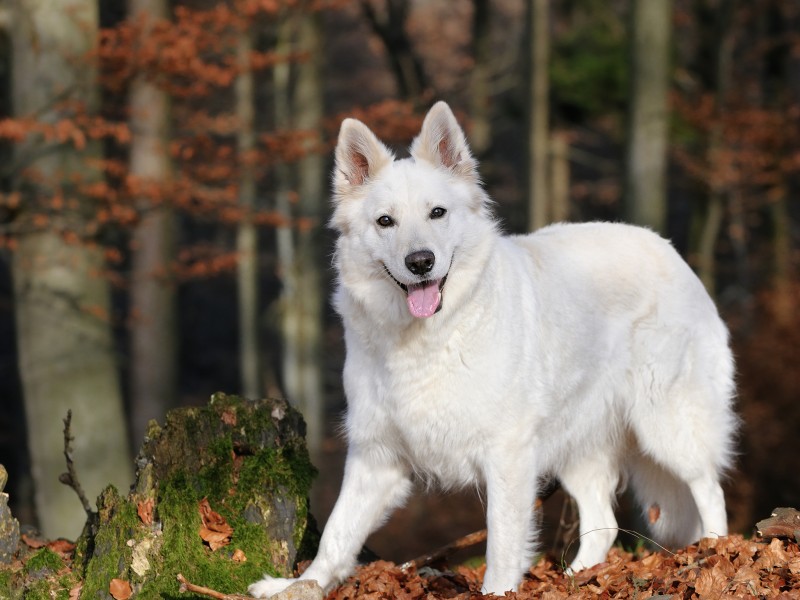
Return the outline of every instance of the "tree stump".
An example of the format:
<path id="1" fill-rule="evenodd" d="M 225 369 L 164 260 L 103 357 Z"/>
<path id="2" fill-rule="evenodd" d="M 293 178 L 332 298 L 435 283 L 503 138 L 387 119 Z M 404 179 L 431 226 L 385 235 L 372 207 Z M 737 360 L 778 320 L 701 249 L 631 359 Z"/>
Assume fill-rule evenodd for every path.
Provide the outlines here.
<path id="1" fill-rule="evenodd" d="M 183 408 L 170 411 L 162 428 L 152 421 L 136 461 L 137 475 L 132 491 L 124 498 L 111 486 L 99 496 L 97 518 L 88 523 L 79 541 L 76 562 L 83 564 L 82 600 L 111 600 L 110 586 L 112 579 L 127 582 L 136 599 L 160 599 L 179 596 L 178 572 L 197 583 L 228 593 L 246 593 L 247 585 L 267 573 L 277 576 L 290 576 L 296 561 L 314 555 L 318 536 L 308 509 L 308 492 L 314 472 L 304 442 L 305 425 L 299 413 L 282 400 L 249 401 L 219 393 L 203 408 Z"/>

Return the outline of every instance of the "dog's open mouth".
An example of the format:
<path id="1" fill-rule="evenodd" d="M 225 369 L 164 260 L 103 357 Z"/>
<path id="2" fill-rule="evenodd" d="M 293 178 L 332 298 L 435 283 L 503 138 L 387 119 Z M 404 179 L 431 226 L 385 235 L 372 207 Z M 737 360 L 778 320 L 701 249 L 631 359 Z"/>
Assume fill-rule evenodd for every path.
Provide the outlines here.
<path id="1" fill-rule="evenodd" d="M 442 309 L 443 289 L 447 279 L 447 275 L 440 279 L 428 280 L 418 283 L 406 285 L 397 280 L 392 274 L 387 267 L 383 266 L 392 279 L 407 295 L 406 300 L 409 311 L 414 317 L 421 318 L 426 318 L 432 316 Z"/>

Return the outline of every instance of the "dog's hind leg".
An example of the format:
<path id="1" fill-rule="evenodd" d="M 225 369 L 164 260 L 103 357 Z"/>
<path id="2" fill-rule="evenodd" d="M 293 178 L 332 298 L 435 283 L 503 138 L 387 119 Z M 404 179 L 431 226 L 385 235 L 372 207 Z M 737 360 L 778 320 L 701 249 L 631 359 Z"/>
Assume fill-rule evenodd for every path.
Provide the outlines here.
<path id="1" fill-rule="evenodd" d="M 579 551 L 569 567 L 574 571 L 590 567 L 606 560 L 607 554 L 617 536 L 618 528 L 613 509 L 619 478 L 619 471 L 614 457 L 600 454 L 583 459 L 578 463 L 569 466 L 560 473 L 559 478 L 563 487 L 575 500 L 578 507 L 580 523 L 580 538 Z"/>
<path id="2" fill-rule="evenodd" d="M 628 462 L 631 487 L 644 519 L 647 524 L 656 542 L 674 548 L 684 546 L 699 539 L 703 534 L 702 520 L 689 485 L 674 474 L 647 456 L 641 455 L 634 457 L 630 457 Z"/>

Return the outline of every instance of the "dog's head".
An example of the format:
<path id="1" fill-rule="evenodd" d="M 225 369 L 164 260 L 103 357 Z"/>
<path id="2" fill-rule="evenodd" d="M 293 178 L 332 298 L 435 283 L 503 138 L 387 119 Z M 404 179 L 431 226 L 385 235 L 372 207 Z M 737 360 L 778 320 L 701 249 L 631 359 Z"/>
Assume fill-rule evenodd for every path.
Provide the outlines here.
<path id="1" fill-rule="evenodd" d="M 479 182 L 476 162 L 470 152 L 463 132 L 447 104 L 441 101 L 431 108 L 410 150 L 411 158 L 397 160 L 365 124 L 349 118 L 342 123 L 335 154 L 333 227 L 341 233 L 336 252 L 341 284 L 360 296 L 370 296 L 370 303 L 402 300 L 411 316 L 419 318 L 431 317 L 442 309 L 446 285 L 453 267 L 468 260 L 477 238 L 493 227 L 488 208 L 488 199 Z"/>

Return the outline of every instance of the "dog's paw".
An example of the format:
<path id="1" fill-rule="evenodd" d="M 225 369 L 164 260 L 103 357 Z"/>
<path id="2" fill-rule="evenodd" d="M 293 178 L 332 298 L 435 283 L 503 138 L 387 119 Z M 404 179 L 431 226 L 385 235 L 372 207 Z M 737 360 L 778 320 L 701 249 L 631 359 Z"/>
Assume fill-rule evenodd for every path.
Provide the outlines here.
<path id="1" fill-rule="evenodd" d="M 252 584 L 247 588 L 250 595 L 256 598 L 269 598 L 281 592 L 298 580 L 291 578 L 277 578 L 269 576 L 265 576 L 264 578 Z"/>

